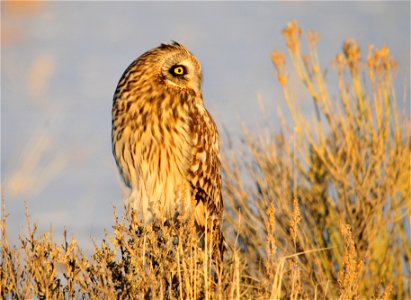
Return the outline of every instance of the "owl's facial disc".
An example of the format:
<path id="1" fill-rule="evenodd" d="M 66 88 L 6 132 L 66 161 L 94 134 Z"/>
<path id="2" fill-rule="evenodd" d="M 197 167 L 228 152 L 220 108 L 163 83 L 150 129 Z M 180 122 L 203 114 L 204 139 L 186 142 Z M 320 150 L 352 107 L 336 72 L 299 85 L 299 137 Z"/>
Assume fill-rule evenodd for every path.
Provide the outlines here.
<path id="1" fill-rule="evenodd" d="M 165 83 L 171 87 L 176 87 L 186 89 L 191 89 L 198 95 L 201 91 L 201 72 L 199 63 L 195 59 L 190 57 L 186 57 L 181 59 L 168 61 L 164 63 L 163 70 L 163 76 Z"/>

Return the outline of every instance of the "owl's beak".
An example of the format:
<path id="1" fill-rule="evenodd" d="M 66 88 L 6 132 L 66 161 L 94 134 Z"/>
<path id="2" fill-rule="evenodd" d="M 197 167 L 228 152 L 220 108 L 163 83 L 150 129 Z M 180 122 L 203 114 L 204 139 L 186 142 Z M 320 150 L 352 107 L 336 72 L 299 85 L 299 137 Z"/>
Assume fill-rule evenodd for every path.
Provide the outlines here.
<path id="1" fill-rule="evenodd" d="M 201 94 L 201 81 L 202 75 L 192 74 L 188 80 L 190 84 L 189 83 L 190 88 L 194 90 L 197 96 Z"/>

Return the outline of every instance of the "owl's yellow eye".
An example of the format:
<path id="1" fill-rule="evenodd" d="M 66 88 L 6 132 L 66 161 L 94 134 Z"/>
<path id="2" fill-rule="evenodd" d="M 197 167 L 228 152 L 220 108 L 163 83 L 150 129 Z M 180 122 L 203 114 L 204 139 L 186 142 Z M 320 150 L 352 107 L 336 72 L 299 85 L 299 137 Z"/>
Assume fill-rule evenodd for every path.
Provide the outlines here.
<path id="1" fill-rule="evenodd" d="M 182 75 L 184 70 L 183 69 L 182 67 L 176 67 L 174 70 L 174 72 L 178 75 Z"/>
<path id="2" fill-rule="evenodd" d="M 184 66 L 178 65 L 173 67 L 172 66 L 171 73 L 174 75 L 180 76 L 186 74 L 186 70 Z"/>

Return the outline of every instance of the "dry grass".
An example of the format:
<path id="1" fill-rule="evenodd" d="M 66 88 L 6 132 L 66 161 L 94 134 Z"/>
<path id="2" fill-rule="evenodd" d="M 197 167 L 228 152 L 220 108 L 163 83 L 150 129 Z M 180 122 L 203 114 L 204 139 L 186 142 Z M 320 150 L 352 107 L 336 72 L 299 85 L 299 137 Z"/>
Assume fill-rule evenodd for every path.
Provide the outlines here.
<path id="1" fill-rule="evenodd" d="M 257 135 L 244 131 L 244 142 L 225 149 L 223 158 L 226 235 L 231 247 L 223 263 L 216 265 L 206 251 L 198 247 L 194 225 L 182 219 L 173 220 L 165 224 L 142 225 L 136 220 L 116 220 L 113 235 L 108 235 L 94 247 L 91 257 L 84 254 L 73 239 L 60 245 L 53 242 L 52 232 L 38 234 L 28 218 L 28 235 L 21 237 L 19 246 L 10 246 L 8 242 L 6 217 L 2 216 L 1 243 L 0 294 L 2 298 L 25 299 L 97 298 L 108 299 L 308 299 L 357 299 L 362 298 L 385 299 L 403 299 L 410 295 L 410 267 L 411 251 L 410 226 L 410 158 L 411 152 L 409 120 L 405 113 L 405 104 L 400 105 L 395 94 L 393 72 L 396 66 L 387 47 L 376 49 L 370 46 L 365 58 L 355 41 L 348 40 L 344 43 L 343 54 L 337 54 L 334 65 L 338 77 L 337 90 L 331 95 L 318 59 L 317 46 L 319 35 L 313 31 L 307 34 L 308 54 L 303 56 L 301 48 L 302 29 L 293 21 L 284 30 L 289 55 L 297 77 L 303 84 L 317 112 L 313 119 L 303 115 L 301 109 L 302 100 L 293 95 L 294 86 L 288 86 L 292 74 L 287 70 L 286 56 L 276 49 L 271 56 L 293 123 L 287 123 L 279 113 L 283 125 L 279 131 L 266 126 Z"/>

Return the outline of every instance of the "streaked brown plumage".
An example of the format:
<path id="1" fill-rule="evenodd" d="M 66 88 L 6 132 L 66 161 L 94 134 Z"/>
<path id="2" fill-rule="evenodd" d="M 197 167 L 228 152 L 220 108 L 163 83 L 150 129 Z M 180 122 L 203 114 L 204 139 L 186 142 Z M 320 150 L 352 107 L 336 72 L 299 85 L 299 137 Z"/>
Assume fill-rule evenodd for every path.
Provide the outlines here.
<path id="1" fill-rule="evenodd" d="M 131 193 L 126 202 L 127 211 L 135 210 L 145 222 L 149 222 L 154 218 L 164 220 L 171 218 L 176 214 L 194 215 L 197 226 L 204 231 L 206 224 L 212 234 L 214 246 L 222 250 L 223 239 L 220 228 L 223 210 L 223 204 L 221 194 L 221 184 L 218 133 L 214 122 L 203 103 L 201 88 L 201 66 L 195 57 L 181 44 L 174 42 L 148 51 L 135 60 L 126 70 L 119 82 L 114 95 L 112 114 L 112 143 L 114 156 L 124 181 L 131 189 Z"/>

